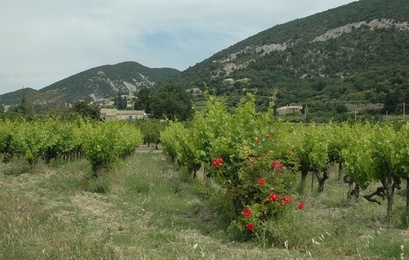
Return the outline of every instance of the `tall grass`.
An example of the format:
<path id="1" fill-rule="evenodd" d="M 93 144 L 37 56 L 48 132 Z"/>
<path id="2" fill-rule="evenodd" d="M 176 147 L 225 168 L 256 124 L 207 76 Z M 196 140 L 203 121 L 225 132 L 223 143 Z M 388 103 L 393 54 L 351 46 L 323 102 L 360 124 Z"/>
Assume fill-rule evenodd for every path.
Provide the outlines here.
<path id="1" fill-rule="evenodd" d="M 385 221 L 385 208 L 361 199 L 348 201 L 345 194 L 347 187 L 335 178 L 329 179 L 323 195 L 317 196 L 315 192 L 306 192 L 301 199 L 305 200 L 306 207 L 285 219 L 266 223 L 265 228 L 274 230 L 274 237 L 244 242 L 234 242 L 225 221 L 217 212 L 217 197 L 206 197 L 206 187 L 201 180 L 192 179 L 182 170 L 175 170 L 162 153 L 136 153 L 125 161 L 117 164 L 110 172 L 104 172 L 97 181 L 93 176 L 87 161 L 80 160 L 65 164 L 53 163 L 49 166 L 40 163 L 31 170 L 15 160 L 8 164 L 0 163 L 0 259 L 297 259 L 398 259 L 409 256 L 409 231 L 402 228 L 399 205 L 404 203 L 403 196 L 397 194 L 395 214 L 390 222 Z"/>

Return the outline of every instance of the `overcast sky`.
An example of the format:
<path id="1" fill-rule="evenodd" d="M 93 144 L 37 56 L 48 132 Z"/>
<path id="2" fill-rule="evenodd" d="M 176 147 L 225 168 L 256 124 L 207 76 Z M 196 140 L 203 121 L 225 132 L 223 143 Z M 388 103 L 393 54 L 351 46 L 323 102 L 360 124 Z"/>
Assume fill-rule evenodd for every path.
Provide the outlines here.
<path id="1" fill-rule="evenodd" d="M 233 1 L 213 0 L 69 0 L 0 0 L 0 95 L 26 87 L 40 89 L 67 77 L 93 67 L 127 61 L 135 61 L 152 68 L 169 67 L 184 70 L 204 60 L 217 52 L 268 28 L 299 18 L 304 17 L 352 2 L 352 0 L 237 0 Z"/>

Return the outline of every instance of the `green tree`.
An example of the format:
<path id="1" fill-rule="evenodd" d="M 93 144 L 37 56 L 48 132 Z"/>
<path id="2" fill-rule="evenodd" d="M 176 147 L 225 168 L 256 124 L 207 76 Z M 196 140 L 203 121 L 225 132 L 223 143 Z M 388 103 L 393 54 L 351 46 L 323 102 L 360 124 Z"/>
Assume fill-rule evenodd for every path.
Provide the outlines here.
<path id="1" fill-rule="evenodd" d="M 176 119 L 183 120 L 187 120 L 193 116 L 193 100 L 191 95 L 182 88 L 177 86 L 171 85 L 167 85 L 162 87 L 156 92 L 152 95 L 152 99 L 151 108 L 152 117 L 157 118 L 167 118 L 172 120 Z"/>
<path id="2" fill-rule="evenodd" d="M 137 110 L 143 110 L 147 113 L 150 113 L 151 111 L 150 104 L 151 106 L 152 99 L 152 95 L 150 89 L 146 87 L 142 87 L 136 94 L 136 100 L 134 105 L 134 109 Z"/>
<path id="3" fill-rule="evenodd" d="M 92 119 L 99 119 L 100 115 L 100 110 L 98 106 L 94 105 L 90 105 L 87 103 L 83 101 L 78 101 L 73 104 L 72 111 L 82 116 L 83 117 L 88 117 Z"/>
<path id="4" fill-rule="evenodd" d="M 120 110 L 123 110 L 127 108 L 127 101 L 126 97 L 121 97 L 121 95 L 119 92 L 117 98 L 116 97 L 114 101 L 115 103 L 115 107 Z"/>
<path id="5" fill-rule="evenodd" d="M 347 113 L 348 111 L 348 109 L 345 104 L 339 103 L 340 104 L 336 104 L 335 109 L 337 113 Z"/>
<path id="6" fill-rule="evenodd" d="M 392 113 L 397 114 L 402 112 L 402 104 L 404 103 L 405 99 L 405 93 L 400 89 L 394 89 L 387 93 L 384 100 L 384 107 L 383 112 L 386 113 Z"/>
<path id="7" fill-rule="evenodd" d="M 33 104 L 32 102 L 28 100 L 26 96 L 23 96 L 23 97 L 20 104 L 16 106 L 11 108 L 10 111 L 11 112 L 12 112 L 24 115 L 28 115 L 32 114 L 33 108 Z"/>

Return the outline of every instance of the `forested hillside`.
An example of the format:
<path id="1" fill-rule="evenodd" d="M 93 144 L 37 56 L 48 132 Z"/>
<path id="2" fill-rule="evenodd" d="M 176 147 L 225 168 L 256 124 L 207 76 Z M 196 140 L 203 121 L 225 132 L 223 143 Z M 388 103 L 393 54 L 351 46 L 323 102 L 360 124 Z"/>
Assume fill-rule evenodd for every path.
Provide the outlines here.
<path id="1" fill-rule="evenodd" d="M 175 82 L 188 88 L 195 86 L 214 89 L 216 94 L 230 96 L 234 105 L 234 97 L 241 96 L 243 88 L 257 90 L 258 105 L 262 107 L 266 106 L 272 93 L 277 90 L 277 106 L 293 104 L 300 104 L 316 115 L 324 115 L 342 113 L 359 108 L 359 112 L 386 113 L 402 112 L 402 104 L 409 101 L 409 80 L 408 76 L 409 66 L 409 2 L 402 0 L 361 0 L 350 4 L 270 28 L 220 52 L 181 73 Z"/>

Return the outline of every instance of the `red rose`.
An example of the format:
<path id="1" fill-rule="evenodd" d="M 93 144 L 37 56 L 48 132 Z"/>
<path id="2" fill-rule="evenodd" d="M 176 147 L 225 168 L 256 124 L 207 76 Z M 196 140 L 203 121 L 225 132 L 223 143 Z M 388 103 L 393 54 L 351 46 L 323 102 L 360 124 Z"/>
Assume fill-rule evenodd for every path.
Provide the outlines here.
<path id="1" fill-rule="evenodd" d="M 271 163 L 271 167 L 272 169 L 276 169 L 281 172 L 283 168 L 283 166 L 281 162 L 281 160 L 277 159 L 275 160 Z"/>
<path id="2" fill-rule="evenodd" d="M 272 202 L 276 201 L 280 198 L 279 197 L 276 193 L 271 193 L 269 197 L 269 201 Z"/>
<path id="3" fill-rule="evenodd" d="M 297 208 L 300 210 L 302 210 L 304 208 L 305 204 L 305 202 L 304 201 L 300 201 L 298 204 Z"/>
<path id="4" fill-rule="evenodd" d="M 289 195 L 285 195 L 283 198 L 283 201 L 288 202 L 293 202 L 293 200 Z"/>
<path id="5" fill-rule="evenodd" d="M 252 213 L 253 212 L 249 209 L 247 208 L 243 210 L 243 214 L 245 217 L 249 217 Z"/>
<path id="6" fill-rule="evenodd" d="M 251 223 L 249 223 L 246 225 L 246 229 L 250 231 L 254 231 L 255 227 L 255 224 Z"/>
<path id="7" fill-rule="evenodd" d="M 259 178 L 257 181 L 258 184 L 263 185 L 266 183 L 266 179 L 264 178 Z"/>
<path id="8" fill-rule="evenodd" d="M 289 203 L 294 201 L 293 200 L 289 195 L 285 195 L 282 200 L 281 203 L 282 206 L 286 205 L 285 204 L 285 203 Z"/>
<path id="9" fill-rule="evenodd" d="M 224 162 L 223 158 L 219 157 L 212 160 L 212 166 L 215 167 L 221 167 Z"/>

